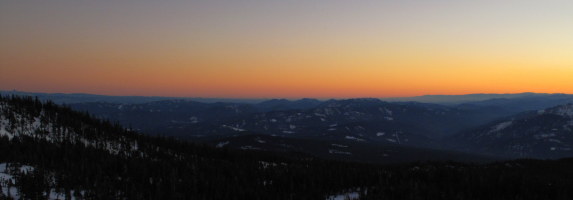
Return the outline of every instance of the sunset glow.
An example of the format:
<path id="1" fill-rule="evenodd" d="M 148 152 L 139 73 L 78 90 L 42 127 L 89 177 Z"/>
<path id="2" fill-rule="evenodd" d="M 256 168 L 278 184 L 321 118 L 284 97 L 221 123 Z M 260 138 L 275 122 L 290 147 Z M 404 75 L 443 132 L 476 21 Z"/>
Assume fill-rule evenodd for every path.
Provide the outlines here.
<path id="1" fill-rule="evenodd" d="M 531 0 L 481 1 L 416 0 L 412 1 L 344 1 L 340 0 L 294 1 L 129 1 L 19 1 L 0 1 L 0 90 L 19 90 L 39 92 L 77 92 L 116 95 L 257 98 L 281 97 L 288 98 L 311 97 L 321 98 L 340 97 L 389 97 L 433 94 L 504 93 L 534 92 L 553 93 L 573 93 L 573 1 L 535 1 Z"/>

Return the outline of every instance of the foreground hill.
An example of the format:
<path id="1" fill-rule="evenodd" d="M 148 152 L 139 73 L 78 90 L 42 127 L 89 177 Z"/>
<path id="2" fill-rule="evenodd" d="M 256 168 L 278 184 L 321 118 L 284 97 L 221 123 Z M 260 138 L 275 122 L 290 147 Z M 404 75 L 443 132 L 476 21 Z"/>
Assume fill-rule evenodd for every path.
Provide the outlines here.
<path id="1" fill-rule="evenodd" d="M 29 98 L 0 98 L 0 199 L 67 199 L 71 198 L 78 199 L 331 199 L 349 197 L 365 199 L 571 199 L 573 195 L 573 159 L 553 161 L 520 160 L 485 164 L 467 164 L 448 162 L 430 162 L 394 165 L 376 165 L 324 160 L 301 154 L 235 150 L 224 148 L 214 148 L 168 139 L 145 136 L 121 127 L 51 103 L 45 103 Z"/>

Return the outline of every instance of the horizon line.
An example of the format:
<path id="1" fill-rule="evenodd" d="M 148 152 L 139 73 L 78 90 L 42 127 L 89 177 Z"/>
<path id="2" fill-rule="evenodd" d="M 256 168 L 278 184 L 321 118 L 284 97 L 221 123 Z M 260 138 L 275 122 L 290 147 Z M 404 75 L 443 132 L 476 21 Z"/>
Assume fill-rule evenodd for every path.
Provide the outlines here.
<path id="1" fill-rule="evenodd" d="M 563 94 L 567 95 L 570 93 L 553 93 L 531 92 L 502 93 L 474 93 L 452 94 L 427 94 L 415 96 L 407 96 L 385 97 L 371 97 L 367 96 L 361 97 L 211 97 L 189 96 L 167 96 L 145 95 L 121 95 L 99 94 L 95 93 L 73 92 L 44 92 L 26 91 L 13 89 L 11 90 L 0 90 L 0 93 L 8 92 L 31 93 L 35 94 L 58 95 L 92 95 L 96 96 L 119 97 L 136 97 L 159 98 L 174 98 L 197 99 L 233 99 L 258 100 L 265 99 L 269 100 L 274 99 L 326 99 L 324 100 L 333 99 L 366 99 L 370 98 L 377 99 L 402 99 L 422 97 L 439 96 L 456 96 L 479 95 L 507 95 L 530 94 L 549 94 L 547 95 Z"/>

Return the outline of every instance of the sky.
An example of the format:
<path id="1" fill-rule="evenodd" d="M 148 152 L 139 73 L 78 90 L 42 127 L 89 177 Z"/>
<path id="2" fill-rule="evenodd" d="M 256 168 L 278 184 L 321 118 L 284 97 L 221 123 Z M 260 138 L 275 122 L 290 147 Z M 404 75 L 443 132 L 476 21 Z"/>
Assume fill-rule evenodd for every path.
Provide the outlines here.
<path id="1" fill-rule="evenodd" d="M 499 93 L 537 92 L 550 93 L 573 93 L 573 0 L 395 0 L 223 0 L 112 0 L 0 0 L 0 90 L 19 90 L 37 92 L 87 93 L 115 95 L 250 98 L 289 98 L 312 97 L 316 98 L 397 97 L 436 94 Z"/>

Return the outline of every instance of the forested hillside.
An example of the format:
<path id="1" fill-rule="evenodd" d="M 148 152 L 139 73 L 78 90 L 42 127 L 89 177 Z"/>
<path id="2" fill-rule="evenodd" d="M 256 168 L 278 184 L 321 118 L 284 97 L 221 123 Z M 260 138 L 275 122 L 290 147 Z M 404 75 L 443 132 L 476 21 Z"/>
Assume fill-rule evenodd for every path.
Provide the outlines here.
<path id="1" fill-rule="evenodd" d="M 380 165 L 324 160 L 294 152 L 277 153 L 260 151 L 247 151 L 210 147 L 172 139 L 145 136 L 109 122 L 93 118 L 89 114 L 76 112 L 68 108 L 31 98 L 9 97 L 0 97 L 0 170 L 1 199 L 63 199 L 67 198 L 82 199 L 327 199 L 345 196 L 364 199 L 571 199 L 573 195 L 573 159 L 553 161 L 523 160 L 483 164 L 468 164 L 449 162 L 433 162 L 387 165 Z"/>

